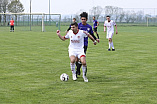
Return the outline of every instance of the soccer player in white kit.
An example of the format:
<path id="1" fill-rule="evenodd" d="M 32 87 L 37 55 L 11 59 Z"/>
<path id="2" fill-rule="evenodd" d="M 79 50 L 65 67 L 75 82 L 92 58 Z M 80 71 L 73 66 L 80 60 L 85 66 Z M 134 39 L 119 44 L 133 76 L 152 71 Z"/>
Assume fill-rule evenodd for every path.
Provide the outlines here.
<path id="1" fill-rule="evenodd" d="M 116 34 L 118 34 L 117 27 L 116 23 L 112 20 L 110 20 L 110 16 L 106 16 L 106 20 L 107 19 L 104 24 L 104 32 L 106 32 L 106 26 L 107 28 L 107 32 L 106 37 L 109 41 L 109 47 L 108 51 L 110 51 L 111 50 L 111 46 L 112 47 L 112 51 L 116 51 L 115 50 L 112 39 L 114 32 L 114 25 L 116 29 Z"/>
<path id="2" fill-rule="evenodd" d="M 63 39 L 63 41 L 67 39 L 70 39 L 70 43 L 68 49 L 69 47 L 69 51 L 70 65 L 72 73 L 73 80 L 77 80 L 75 66 L 75 60 L 78 60 L 78 58 L 80 59 L 83 66 L 82 67 L 83 76 L 84 82 L 88 82 L 88 80 L 86 76 L 86 66 L 87 68 L 86 61 L 86 56 L 84 52 L 84 37 L 89 37 L 94 43 L 95 46 L 96 44 L 96 42 L 94 38 L 88 33 L 82 30 L 79 30 L 78 28 L 78 24 L 75 22 L 71 24 L 71 30 L 69 30 L 69 31 L 65 36 L 61 36 L 60 33 L 59 29 L 58 31 L 57 29 L 57 34 L 62 41 Z"/>

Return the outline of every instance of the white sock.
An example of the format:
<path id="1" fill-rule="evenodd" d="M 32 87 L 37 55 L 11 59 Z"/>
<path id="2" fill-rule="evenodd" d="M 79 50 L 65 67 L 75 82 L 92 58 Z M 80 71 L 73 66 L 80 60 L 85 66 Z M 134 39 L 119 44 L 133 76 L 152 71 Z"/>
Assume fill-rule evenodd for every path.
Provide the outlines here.
<path id="1" fill-rule="evenodd" d="M 111 47 L 111 43 L 109 41 L 109 50 Z"/>
<path id="2" fill-rule="evenodd" d="M 111 44 L 112 49 L 114 49 L 114 46 L 112 41 Z"/>
<path id="3" fill-rule="evenodd" d="M 87 75 L 86 74 L 86 70 L 87 66 L 85 65 L 86 66 L 82 65 L 82 68 L 83 76 Z"/>
<path id="4" fill-rule="evenodd" d="M 75 63 L 70 63 L 71 70 L 73 74 L 76 74 L 75 67 Z"/>

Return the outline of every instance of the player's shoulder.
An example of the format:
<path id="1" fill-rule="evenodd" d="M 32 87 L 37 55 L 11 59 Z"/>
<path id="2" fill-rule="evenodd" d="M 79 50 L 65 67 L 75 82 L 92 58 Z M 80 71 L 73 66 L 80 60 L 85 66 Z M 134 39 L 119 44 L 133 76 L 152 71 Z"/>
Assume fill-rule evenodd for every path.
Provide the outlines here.
<path id="1" fill-rule="evenodd" d="M 108 23 L 108 21 L 106 19 L 104 23 Z"/>
<path id="2" fill-rule="evenodd" d="M 92 28 L 92 26 L 87 23 L 86 26 L 90 28 Z"/>
<path id="3" fill-rule="evenodd" d="M 78 26 L 82 25 L 82 23 L 78 23 Z"/>
<path id="4" fill-rule="evenodd" d="M 84 31 L 85 30 L 80 30 L 79 28 L 79 33 L 83 33 Z"/>
<path id="5" fill-rule="evenodd" d="M 111 22 L 116 22 L 113 20 L 111 20 Z"/>
<path id="6" fill-rule="evenodd" d="M 70 29 L 67 34 L 69 34 L 73 33 L 72 29 L 71 31 Z"/>

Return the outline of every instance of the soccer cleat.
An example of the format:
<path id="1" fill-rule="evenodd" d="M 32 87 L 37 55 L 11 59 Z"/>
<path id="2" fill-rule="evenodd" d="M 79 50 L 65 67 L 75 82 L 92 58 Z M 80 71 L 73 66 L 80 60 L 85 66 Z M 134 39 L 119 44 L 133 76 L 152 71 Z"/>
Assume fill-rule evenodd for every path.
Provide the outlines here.
<path id="1" fill-rule="evenodd" d="M 112 49 L 112 51 L 115 51 L 115 49 Z"/>
<path id="2" fill-rule="evenodd" d="M 108 51 L 111 51 L 109 48 Z"/>
<path id="3" fill-rule="evenodd" d="M 73 80 L 76 81 L 77 79 L 76 74 L 72 74 Z"/>
<path id="4" fill-rule="evenodd" d="M 83 76 L 84 82 L 88 82 L 88 80 L 86 76 Z"/>

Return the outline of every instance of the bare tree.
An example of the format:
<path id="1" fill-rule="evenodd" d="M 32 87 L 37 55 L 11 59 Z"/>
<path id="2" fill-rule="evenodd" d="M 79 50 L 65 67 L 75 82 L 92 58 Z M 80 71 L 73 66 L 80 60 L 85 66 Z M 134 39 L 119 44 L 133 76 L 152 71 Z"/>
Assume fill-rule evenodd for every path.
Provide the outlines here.
<path id="1" fill-rule="evenodd" d="M 123 11 L 120 12 L 119 22 L 121 23 L 123 20 L 125 16 L 125 12 Z"/>
<path id="2" fill-rule="evenodd" d="M 136 11 L 131 11 L 130 16 L 131 20 L 129 20 L 133 23 L 136 21 L 137 17 L 136 13 L 134 12 Z"/>
<path id="3" fill-rule="evenodd" d="M 94 15 L 97 20 L 101 14 L 103 10 L 104 9 L 100 6 L 96 6 L 98 7 L 93 7 L 91 10 L 91 14 L 93 17 Z"/>
<path id="4" fill-rule="evenodd" d="M 114 7 L 112 6 L 105 6 L 105 14 L 108 15 L 112 16 L 114 12 Z"/>
<path id="5" fill-rule="evenodd" d="M 123 9 L 118 7 L 114 7 L 114 12 L 113 12 L 115 15 L 115 21 L 117 21 L 120 16 L 120 15 L 123 11 Z"/>
<path id="6" fill-rule="evenodd" d="M 112 6 L 105 6 L 105 14 L 108 15 L 113 16 L 115 19 L 115 21 L 119 20 L 117 19 L 120 18 L 120 16 L 123 11 L 123 9 L 118 7 Z"/>
<path id="7" fill-rule="evenodd" d="M 139 11 L 135 14 L 137 14 L 137 20 L 138 22 L 142 22 L 144 14 L 144 12 L 140 10 L 141 11 Z"/>
<path id="8" fill-rule="evenodd" d="M 125 16 L 125 20 L 128 24 L 129 23 L 131 19 L 130 15 L 130 11 L 126 11 Z"/>
<path id="9" fill-rule="evenodd" d="M 0 8 L 1 13 L 6 13 L 7 11 L 7 7 L 10 0 L 0 0 L 0 6 L 1 10 Z M 6 21 L 6 15 L 4 14 L 3 18 L 4 22 L 3 20 L 3 25 L 5 25 Z M 2 16 L 0 16 L 0 23 L 2 19 Z"/>

